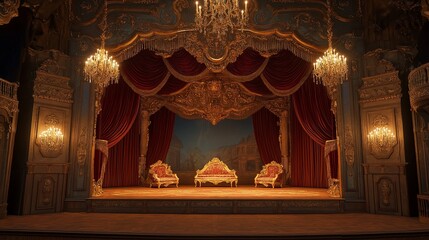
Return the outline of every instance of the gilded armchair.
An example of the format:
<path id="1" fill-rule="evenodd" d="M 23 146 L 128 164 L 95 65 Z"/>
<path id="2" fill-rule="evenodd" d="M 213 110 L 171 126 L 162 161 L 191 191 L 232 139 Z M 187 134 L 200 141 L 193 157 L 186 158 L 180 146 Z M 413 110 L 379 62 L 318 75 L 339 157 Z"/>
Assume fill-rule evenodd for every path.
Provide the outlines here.
<path id="1" fill-rule="evenodd" d="M 166 187 L 171 184 L 175 184 L 177 188 L 179 183 L 179 177 L 178 179 L 177 174 L 174 174 L 168 164 L 164 163 L 160 160 L 157 161 L 157 162 L 151 165 L 149 169 L 149 173 L 148 177 L 149 187 L 152 187 L 153 184 L 156 184 L 159 189 L 162 184 L 165 188 Z"/>
<path id="2" fill-rule="evenodd" d="M 274 188 L 276 183 L 279 183 L 280 187 L 282 187 L 281 177 L 280 177 L 283 172 L 283 165 L 280 164 L 274 161 L 271 162 L 267 164 L 265 164 L 259 174 L 257 174 L 254 180 L 255 184 L 255 187 L 257 187 L 257 184 L 261 184 L 267 187 L 271 184 L 272 188 Z"/>

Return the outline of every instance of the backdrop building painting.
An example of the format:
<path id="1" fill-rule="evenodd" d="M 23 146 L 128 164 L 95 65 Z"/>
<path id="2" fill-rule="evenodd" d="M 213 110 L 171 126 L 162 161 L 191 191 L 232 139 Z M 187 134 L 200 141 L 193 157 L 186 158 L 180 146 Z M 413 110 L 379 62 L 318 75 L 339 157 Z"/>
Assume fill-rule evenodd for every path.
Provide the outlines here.
<path id="1" fill-rule="evenodd" d="M 195 171 L 202 168 L 210 160 L 214 157 L 218 157 L 232 169 L 236 170 L 237 174 L 240 178 L 240 184 L 253 184 L 252 180 L 256 174 L 261 169 L 262 163 L 257 146 L 253 131 L 252 119 L 248 118 L 243 120 L 224 120 L 214 125 L 205 120 L 187 120 L 176 115 L 174 131 L 169 150 L 167 155 L 166 162 L 171 165 L 171 168 L 182 176 L 195 174 Z"/>

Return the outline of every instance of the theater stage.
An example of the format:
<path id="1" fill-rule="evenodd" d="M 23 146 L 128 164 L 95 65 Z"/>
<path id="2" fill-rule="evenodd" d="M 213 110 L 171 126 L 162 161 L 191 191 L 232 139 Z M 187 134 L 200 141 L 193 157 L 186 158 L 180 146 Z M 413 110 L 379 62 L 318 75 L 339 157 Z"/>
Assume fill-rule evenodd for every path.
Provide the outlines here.
<path id="1" fill-rule="evenodd" d="M 203 187 L 185 186 L 161 188 L 136 187 L 106 188 L 102 196 L 87 199 L 87 208 L 89 212 L 132 213 L 171 213 L 180 214 L 184 213 L 195 214 L 209 213 L 238 214 L 308 213 L 340 213 L 344 211 L 344 199 L 336 197 L 330 197 L 326 189 L 316 188 L 299 188 L 295 187 L 271 188 L 248 186 L 231 187 L 225 186 L 214 186 L 208 183 L 205 187 L 203 183 Z"/>

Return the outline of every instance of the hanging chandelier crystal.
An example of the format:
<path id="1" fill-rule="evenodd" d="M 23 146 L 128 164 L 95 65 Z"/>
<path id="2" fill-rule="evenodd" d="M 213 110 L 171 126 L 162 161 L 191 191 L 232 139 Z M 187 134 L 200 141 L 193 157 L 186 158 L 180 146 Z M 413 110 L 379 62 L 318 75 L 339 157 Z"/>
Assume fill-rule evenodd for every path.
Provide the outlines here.
<path id="1" fill-rule="evenodd" d="M 314 68 L 313 73 L 313 77 L 314 81 L 318 84 L 322 83 L 326 88 L 332 89 L 341 84 L 347 79 L 348 71 L 347 61 L 346 57 L 336 52 L 336 51 L 332 46 L 332 41 L 333 33 L 332 29 L 333 25 L 331 20 L 332 8 L 331 10 L 330 0 L 327 0 L 327 9 L 328 11 L 327 26 L 328 48 L 322 57 L 318 58 L 315 63 L 313 63 Z"/>
<path id="2" fill-rule="evenodd" d="M 98 87 L 103 88 L 113 83 L 117 83 L 119 76 L 119 64 L 112 57 L 108 55 L 108 51 L 104 48 L 105 44 L 107 24 L 107 1 L 105 1 L 104 13 L 102 27 L 101 44 L 101 48 L 97 49 L 97 52 L 86 60 L 84 68 L 85 80 L 91 83 L 93 83 Z"/>
<path id="3" fill-rule="evenodd" d="M 204 0 L 204 2 L 201 6 L 198 1 L 195 2 L 196 6 L 195 24 L 197 29 L 200 33 L 214 35 L 218 41 L 226 37 L 227 33 L 229 32 L 233 33 L 235 29 L 243 31 L 247 24 L 249 19 L 248 12 L 248 0 L 244 1 L 244 9 L 240 9 L 238 0 Z"/>

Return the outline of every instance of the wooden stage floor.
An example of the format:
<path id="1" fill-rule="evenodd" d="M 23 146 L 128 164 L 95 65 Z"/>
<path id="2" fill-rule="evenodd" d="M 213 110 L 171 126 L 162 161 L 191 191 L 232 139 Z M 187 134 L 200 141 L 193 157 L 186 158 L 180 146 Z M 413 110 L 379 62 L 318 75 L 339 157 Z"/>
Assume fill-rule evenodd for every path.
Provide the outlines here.
<path id="1" fill-rule="evenodd" d="M 150 188 L 146 187 L 132 187 L 110 188 L 105 188 L 102 196 L 94 197 L 96 199 L 254 199 L 252 200 L 261 199 L 339 199 L 334 197 L 330 197 L 325 188 L 304 188 L 294 187 L 272 188 L 248 186 L 228 187 L 210 186 L 196 187 L 187 185 L 189 186 L 180 186 L 177 188 L 173 186 L 157 188 L 155 187 Z"/>
<path id="2" fill-rule="evenodd" d="M 315 188 L 298 188 L 294 187 L 272 188 L 245 186 L 234 187 L 210 186 L 201 187 L 185 186 L 161 188 L 135 187 L 111 188 L 105 188 L 102 196 L 94 197 L 87 199 L 87 208 L 89 212 L 134 213 L 173 213 L 178 214 L 185 213 L 198 214 L 205 213 L 244 214 L 249 213 L 253 214 L 284 213 L 340 213 L 344 211 L 344 199 L 336 197 L 332 197 L 327 193 L 327 189 Z"/>

